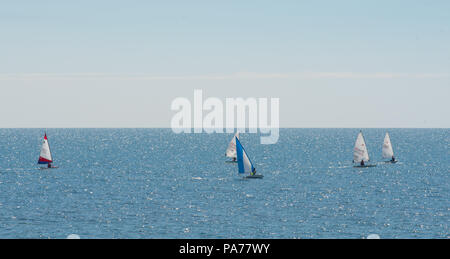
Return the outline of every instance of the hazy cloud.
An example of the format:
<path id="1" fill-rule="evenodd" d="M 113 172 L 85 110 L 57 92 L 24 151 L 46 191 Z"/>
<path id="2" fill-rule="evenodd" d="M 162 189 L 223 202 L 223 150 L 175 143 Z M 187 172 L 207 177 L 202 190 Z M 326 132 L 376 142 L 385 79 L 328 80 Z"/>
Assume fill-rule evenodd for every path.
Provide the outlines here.
<path id="1" fill-rule="evenodd" d="M 81 80 L 94 79 L 117 80 L 217 80 L 240 79 L 328 79 L 381 79 L 404 78 L 450 78 L 450 73 L 385 73 L 381 72 L 377 73 L 364 73 L 342 72 L 311 72 L 289 73 L 264 73 L 238 72 L 240 73 L 224 74 L 196 75 L 161 75 L 139 74 L 119 74 L 97 73 L 30 73 L 8 74 L 0 74 L 0 80 Z"/>

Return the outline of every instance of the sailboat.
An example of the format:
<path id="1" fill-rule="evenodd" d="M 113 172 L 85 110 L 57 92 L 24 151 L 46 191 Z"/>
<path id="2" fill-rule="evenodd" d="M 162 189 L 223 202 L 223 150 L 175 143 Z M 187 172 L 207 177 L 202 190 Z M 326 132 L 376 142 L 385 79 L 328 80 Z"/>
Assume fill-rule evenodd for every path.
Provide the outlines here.
<path id="1" fill-rule="evenodd" d="M 358 165 L 353 166 L 355 167 L 374 167 L 377 165 L 373 165 L 367 164 L 370 160 L 367 148 L 362 131 L 358 134 L 355 144 L 353 156 L 353 163 L 357 163 Z"/>
<path id="2" fill-rule="evenodd" d="M 236 148 L 238 164 L 238 173 L 245 176 L 244 177 L 244 178 L 251 179 L 259 179 L 263 178 L 263 175 L 258 175 L 256 174 L 256 170 L 253 165 L 245 150 L 236 136 L 235 138 L 236 144 Z"/>
<path id="3" fill-rule="evenodd" d="M 38 162 L 38 164 L 47 164 L 47 167 L 43 167 L 39 169 L 45 169 L 58 168 L 53 166 L 52 165 L 53 161 L 48 140 L 46 133 L 45 132 L 44 140 L 42 145 Z"/>
<path id="4" fill-rule="evenodd" d="M 239 139 L 239 132 L 236 132 L 236 133 L 230 142 L 226 151 L 226 152 L 225 156 L 233 159 L 229 162 L 237 162 L 236 144 L 236 138 Z"/>
<path id="5" fill-rule="evenodd" d="M 395 159 L 393 150 L 390 138 L 388 131 L 385 136 L 382 148 L 382 154 L 383 158 L 388 159 L 392 159 L 388 161 L 385 162 L 388 163 L 395 163 L 397 162 Z"/>

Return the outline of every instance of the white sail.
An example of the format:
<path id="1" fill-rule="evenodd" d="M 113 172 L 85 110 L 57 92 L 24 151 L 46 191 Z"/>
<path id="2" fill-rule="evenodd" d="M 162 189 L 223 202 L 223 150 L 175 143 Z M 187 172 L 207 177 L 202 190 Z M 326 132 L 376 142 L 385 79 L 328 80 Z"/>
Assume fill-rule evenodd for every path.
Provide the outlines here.
<path id="1" fill-rule="evenodd" d="M 388 133 L 386 133 L 382 148 L 382 154 L 383 158 L 387 158 L 391 159 L 394 155 L 394 154 L 391 142 L 390 137 Z"/>
<path id="2" fill-rule="evenodd" d="M 252 173 L 253 169 L 252 163 L 251 162 L 247 155 L 247 154 L 244 149 L 243 152 L 243 161 L 244 169 L 244 173 Z"/>
<path id="3" fill-rule="evenodd" d="M 43 143 L 41 148 L 39 160 L 38 162 L 41 164 L 51 163 L 53 162 L 51 153 L 48 141 L 46 134 L 45 134 Z"/>
<path id="4" fill-rule="evenodd" d="M 353 158 L 354 163 L 361 163 L 361 161 L 367 162 L 369 161 L 369 157 L 367 147 L 362 133 L 361 131 L 358 135 L 355 145 L 354 149 Z"/>
<path id="5" fill-rule="evenodd" d="M 234 139 L 238 138 L 239 140 L 239 132 L 237 132 L 234 136 L 230 142 L 226 151 L 226 156 L 230 158 L 237 158 L 236 147 L 236 140 Z"/>

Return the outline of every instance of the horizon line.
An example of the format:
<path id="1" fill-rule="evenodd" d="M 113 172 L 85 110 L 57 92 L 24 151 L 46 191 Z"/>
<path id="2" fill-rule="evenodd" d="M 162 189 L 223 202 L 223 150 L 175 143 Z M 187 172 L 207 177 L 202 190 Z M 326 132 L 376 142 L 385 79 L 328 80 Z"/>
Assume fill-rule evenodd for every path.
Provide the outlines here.
<path id="1" fill-rule="evenodd" d="M 167 129 L 172 130 L 172 127 L 0 127 L 0 130 L 5 129 Z M 279 127 L 278 129 L 450 129 L 450 127 Z M 246 132 L 239 131 L 242 133 L 246 133 L 255 134 L 253 133 L 247 132 L 250 128 L 246 128 Z M 204 130 L 207 129 L 217 129 L 215 128 L 200 128 Z M 277 128 L 262 128 L 265 129 L 275 129 Z M 223 128 L 225 134 L 227 128 Z M 202 133 L 213 134 L 214 133 L 200 132 Z M 192 132 L 191 134 L 200 134 Z M 193 130 L 196 128 L 188 128 Z M 179 133 L 182 134 L 189 134 L 187 133 Z M 235 131 L 238 128 L 234 128 Z M 260 130 L 257 127 L 256 130 Z M 222 134 L 221 132 L 217 134 Z M 256 128 L 251 128 L 254 129 Z"/>
<path id="2" fill-rule="evenodd" d="M 226 74 L 191 75 L 155 75 L 143 73 L 127 73 L 123 74 L 117 73 L 0 73 L 0 79 L 5 81 L 10 80 L 88 80 L 92 79 L 111 80 L 111 79 L 118 80 L 220 80 L 243 79 L 325 79 L 329 78 L 338 79 L 381 79 L 404 78 L 450 78 L 450 73 L 391 73 L 381 72 L 367 73 L 345 72 L 320 72 L 304 71 L 306 72 L 282 73 L 268 73 L 246 72 L 238 72 Z"/>

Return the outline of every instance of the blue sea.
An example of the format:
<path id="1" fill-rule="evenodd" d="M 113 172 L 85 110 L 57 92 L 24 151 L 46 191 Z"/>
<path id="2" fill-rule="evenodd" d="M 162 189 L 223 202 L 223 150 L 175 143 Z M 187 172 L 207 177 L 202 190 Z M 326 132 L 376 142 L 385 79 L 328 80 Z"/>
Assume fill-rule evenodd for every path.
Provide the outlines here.
<path id="1" fill-rule="evenodd" d="M 276 145 L 260 145 L 260 135 L 240 133 L 240 139 L 258 172 L 264 175 L 263 179 L 243 179 L 237 173 L 237 164 L 226 162 L 225 151 L 233 134 L 175 134 L 169 129 L 46 129 L 56 169 L 39 171 L 37 162 L 44 133 L 42 129 L 0 129 L 0 238 L 65 238 L 72 233 L 84 238 L 293 238 L 364 238 L 374 233 L 383 238 L 450 238 L 450 164 L 449 155 L 450 129 L 363 129 L 371 160 L 378 167 L 361 169 L 352 167 L 352 151 L 359 129 L 281 129 L 279 141 Z M 385 131 L 389 131 L 398 163 L 386 165 L 380 155 Z"/>

